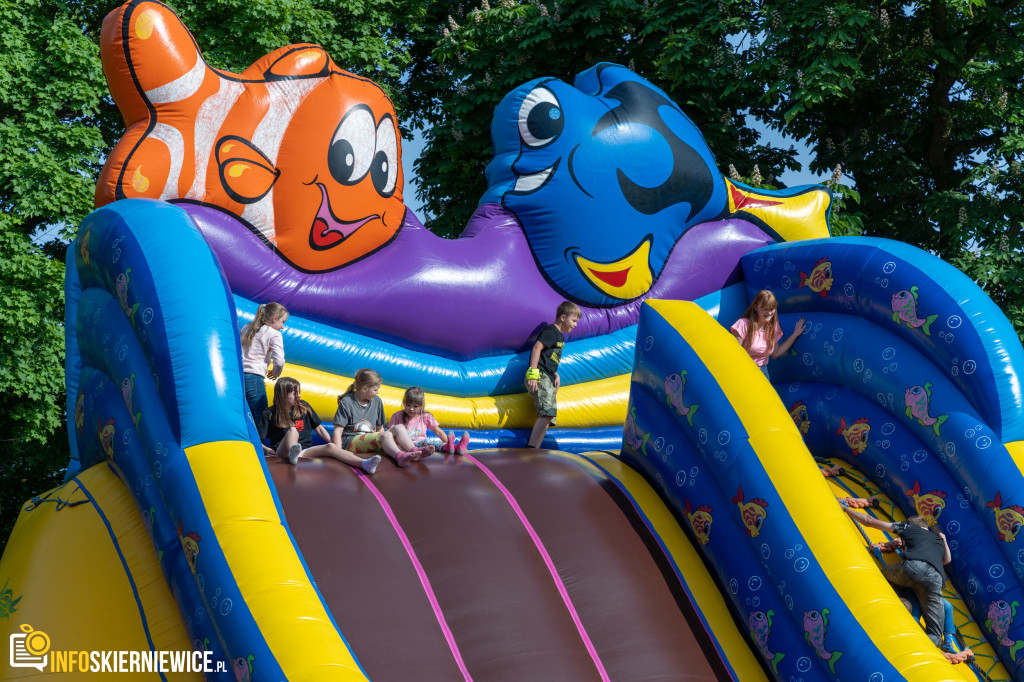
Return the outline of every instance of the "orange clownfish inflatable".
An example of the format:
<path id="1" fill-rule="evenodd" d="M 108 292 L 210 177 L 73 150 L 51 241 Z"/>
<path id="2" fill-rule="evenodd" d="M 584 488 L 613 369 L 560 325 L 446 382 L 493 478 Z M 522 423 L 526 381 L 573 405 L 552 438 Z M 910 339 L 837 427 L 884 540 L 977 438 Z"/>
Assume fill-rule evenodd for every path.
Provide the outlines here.
<path id="1" fill-rule="evenodd" d="M 293 266 L 312 273 L 336 269 L 376 251 L 393 239 L 402 225 L 406 210 L 402 196 L 401 142 L 393 104 L 375 83 L 339 69 L 321 47 L 305 43 L 276 49 L 239 74 L 216 70 L 205 62 L 190 32 L 167 6 L 153 0 L 132 0 L 109 14 L 102 23 L 101 52 L 104 71 L 113 98 L 125 120 L 126 131 L 109 156 L 97 183 L 96 206 L 129 197 L 146 197 L 214 206 L 236 217 Z"/>

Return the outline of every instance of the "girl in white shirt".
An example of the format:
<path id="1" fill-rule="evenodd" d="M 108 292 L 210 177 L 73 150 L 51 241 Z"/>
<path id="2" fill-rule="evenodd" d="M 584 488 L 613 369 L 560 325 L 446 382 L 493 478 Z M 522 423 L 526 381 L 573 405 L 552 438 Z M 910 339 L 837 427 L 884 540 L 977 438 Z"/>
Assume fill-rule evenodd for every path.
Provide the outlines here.
<path id="1" fill-rule="evenodd" d="M 286 307 L 274 302 L 259 306 L 252 323 L 245 325 L 241 331 L 242 356 L 246 399 L 254 419 L 259 419 L 268 406 L 268 401 L 264 382 L 264 378 L 275 379 L 281 375 L 285 362 L 282 330 L 289 315 Z M 272 368 L 268 370 L 268 364 L 272 364 Z"/>
<path id="2" fill-rule="evenodd" d="M 779 344 L 783 337 L 783 331 L 777 319 L 777 302 L 772 292 L 768 290 L 761 290 L 755 296 L 741 318 L 734 323 L 730 330 L 743 346 L 765 376 L 769 377 L 767 365 L 770 359 L 781 357 L 792 346 L 795 341 L 806 329 L 806 321 L 803 317 L 797 321 L 793 334 Z"/>

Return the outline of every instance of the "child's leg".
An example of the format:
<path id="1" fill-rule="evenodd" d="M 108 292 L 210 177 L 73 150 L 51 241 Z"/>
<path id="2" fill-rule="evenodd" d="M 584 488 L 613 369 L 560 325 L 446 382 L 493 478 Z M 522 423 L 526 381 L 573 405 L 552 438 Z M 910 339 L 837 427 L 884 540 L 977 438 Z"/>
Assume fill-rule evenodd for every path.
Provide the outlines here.
<path id="1" fill-rule="evenodd" d="M 943 598 L 941 591 L 941 577 L 936 574 L 932 580 L 927 578 L 913 588 L 921 605 L 922 613 L 924 620 L 926 633 L 936 646 L 940 646 L 942 641 L 944 614 Z"/>
<path id="2" fill-rule="evenodd" d="M 302 451 L 302 457 L 330 458 L 355 467 L 360 467 L 364 459 L 358 456 L 353 453 L 343 449 L 332 443 L 328 443 L 314 446 Z"/>
<path id="3" fill-rule="evenodd" d="M 954 620 L 954 614 L 953 607 L 948 599 L 943 598 L 944 615 L 943 626 L 943 642 L 951 645 L 956 635 L 956 628 Z"/>
<path id="4" fill-rule="evenodd" d="M 383 451 L 386 455 L 394 460 L 399 467 L 406 467 L 410 461 L 416 460 L 416 454 L 410 451 L 401 449 L 396 442 L 393 434 L 389 431 L 380 435 L 380 441 Z"/>
<path id="5" fill-rule="evenodd" d="M 532 430 L 528 443 L 528 447 L 539 448 L 541 443 L 542 443 L 549 425 L 553 417 L 538 417 Z"/>
<path id="6" fill-rule="evenodd" d="M 528 442 L 528 447 L 539 448 L 549 426 L 554 422 L 557 413 L 556 390 L 552 381 L 546 374 L 542 373 L 537 382 L 537 389 L 533 396 L 538 417 L 535 423 Z"/>
<path id="7" fill-rule="evenodd" d="M 289 452 L 292 446 L 298 444 L 298 432 L 294 427 L 290 427 L 285 433 L 285 434 L 278 446 L 276 453 L 281 460 L 285 461 L 289 461 Z"/>
<path id="8" fill-rule="evenodd" d="M 331 435 L 331 442 L 335 445 L 341 448 L 342 442 L 342 437 L 345 426 L 335 423 L 334 428 Z"/>
<path id="9" fill-rule="evenodd" d="M 391 436 L 400 450 L 411 451 L 415 449 L 415 444 L 409 435 L 407 429 L 402 425 L 398 424 L 389 428 L 385 433 Z"/>

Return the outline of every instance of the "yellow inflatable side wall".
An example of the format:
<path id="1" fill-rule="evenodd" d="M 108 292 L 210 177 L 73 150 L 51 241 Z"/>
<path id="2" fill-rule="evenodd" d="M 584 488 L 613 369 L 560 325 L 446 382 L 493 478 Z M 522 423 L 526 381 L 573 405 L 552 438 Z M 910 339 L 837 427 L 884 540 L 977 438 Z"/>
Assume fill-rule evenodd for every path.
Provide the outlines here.
<path id="1" fill-rule="evenodd" d="M 65 652 L 73 652 L 77 667 L 77 652 L 136 651 L 189 651 L 193 650 L 175 602 L 164 579 L 152 544 L 134 501 L 122 483 L 104 463 L 82 472 L 77 478 L 24 505 L 0 563 L 0 591 L 10 591 L 10 604 L 0 593 L 0 599 L 6 606 L 0 634 L 6 643 L 25 626 L 46 634 L 51 642 L 45 669 L 11 667 L 6 659 L 0 667 L 1 679 L 36 679 L 45 675 L 69 680 L 82 679 L 82 672 L 61 672 L 57 659 Z M 109 674 L 119 679 L 160 680 L 158 673 L 135 673 L 129 676 Z M 201 681 L 202 674 L 165 674 L 168 681 Z M 88 679 L 102 679 L 102 674 L 86 673 Z M 145 637 L 148 629 L 153 647 Z"/>

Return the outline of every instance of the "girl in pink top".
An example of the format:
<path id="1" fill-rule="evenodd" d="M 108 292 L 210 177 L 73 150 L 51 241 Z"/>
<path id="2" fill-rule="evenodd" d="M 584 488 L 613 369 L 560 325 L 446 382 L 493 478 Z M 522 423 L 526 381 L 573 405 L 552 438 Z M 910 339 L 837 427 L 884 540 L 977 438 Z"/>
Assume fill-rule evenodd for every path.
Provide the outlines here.
<path id="1" fill-rule="evenodd" d="M 240 333 L 246 399 L 255 421 L 259 419 L 268 406 L 268 401 L 264 383 L 265 378 L 273 380 L 281 375 L 285 362 L 282 330 L 289 316 L 287 309 L 281 304 L 272 302 L 259 306 L 252 322 L 244 326 Z M 268 370 L 268 364 L 273 367 Z"/>
<path id="2" fill-rule="evenodd" d="M 777 319 L 777 301 L 770 290 L 761 290 L 755 296 L 741 318 L 734 323 L 730 330 L 765 375 L 769 376 L 767 366 L 770 358 L 778 358 L 788 351 L 795 341 L 806 330 L 806 319 L 800 318 L 797 322 L 793 333 L 783 342 L 779 343 L 783 336 L 783 331 Z"/>
<path id="3" fill-rule="evenodd" d="M 425 403 L 423 390 L 419 387 L 411 387 L 405 391 L 403 399 L 403 409 L 393 414 L 389 423 L 389 427 L 400 425 L 404 426 L 415 445 L 420 446 L 427 442 L 430 433 L 435 434 L 442 444 L 441 451 L 447 455 L 465 455 L 470 438 L 468 432 L 464 432 L 457 444 L 454 439 L 454 432 L 445 434 L 432 414 L 424 410 Z"/>

